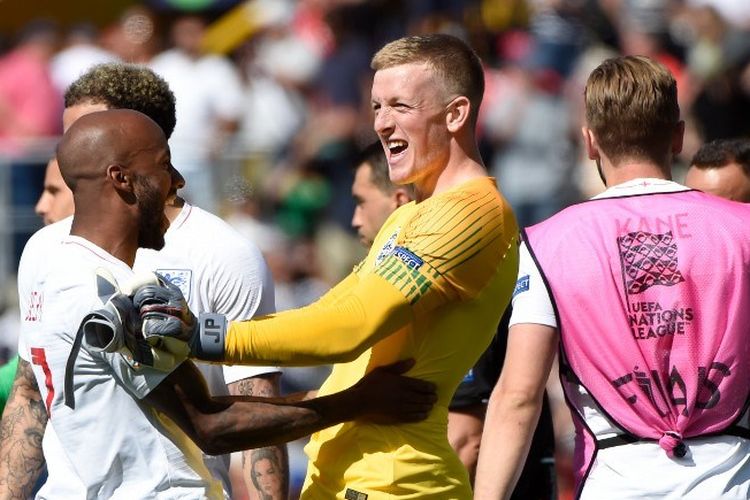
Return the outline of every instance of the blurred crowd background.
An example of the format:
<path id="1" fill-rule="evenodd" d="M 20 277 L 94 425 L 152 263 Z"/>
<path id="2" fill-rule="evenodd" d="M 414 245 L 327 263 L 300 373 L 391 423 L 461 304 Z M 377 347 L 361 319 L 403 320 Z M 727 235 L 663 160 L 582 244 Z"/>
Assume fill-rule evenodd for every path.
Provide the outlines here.
<path id="1" fill-rule="evenodd" d="M 487 86 L 479 124 L 483 159 L 524 226 L 543 219 L 565 206 L 603 190 L 594 165 L 584 157 L 578 140 L 582 117 L 582 90 L 589 72 L 604 59 L 618 54 L 645 54 L 669 67 L 678 81 L 681 110 L 687 125 L 685 148 L 677 163 L 685 164 L 705 140 L 750 135 L 750 0 L 255 0 L 45 1 L 3 0 L 0 9 L 0 362 L 14 353 L 17 336 L 15 277 L 19 255 L 27 238 L 43 224 L 33 210 L 43 185 L 44 168 L 61 133 L 62 96 L 67 86 L 93 63 L 118 60 L 149 65 L 168 81 L 177 98 L 177 127 L 170 142 L 174 164 L 188 180 L 184 198 L 225 218 L 263 250 L 275 279 L 278 310 L 309 304 L 350 270 L 365 255 L 350 227 L 353 205 L 350 192 L 356 153 L 375 139 L 369 102 L 370 56 L 386 42 L 407 34 L 447 32 L 469 41 L 485 63 Z M 561 498 L 569 494 L 569 456 L 573 434 L 560 393 L 555 392 Z M 316 388 L 326 370 L 290 370 L 285 377 L 286 390 Z M 302 479 L 304 463 L 298 444 L 292 447 L 292 482 Z"/>

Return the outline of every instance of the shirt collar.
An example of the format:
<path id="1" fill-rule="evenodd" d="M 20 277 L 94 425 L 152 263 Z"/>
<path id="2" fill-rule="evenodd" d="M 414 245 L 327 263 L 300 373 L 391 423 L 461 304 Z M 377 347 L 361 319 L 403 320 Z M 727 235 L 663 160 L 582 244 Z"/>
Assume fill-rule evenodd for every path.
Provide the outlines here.
<path id="1" fill-rule="evenodd" d="M 616 197 L 637 195 L 641 194 L 664 193 L 686 191 L 690 190 L 690 188 L 670 180 L 654 178 L 637 178 L 611 187 L 598 195 L 595 196 L 591 199 L 611 198 Z"/>

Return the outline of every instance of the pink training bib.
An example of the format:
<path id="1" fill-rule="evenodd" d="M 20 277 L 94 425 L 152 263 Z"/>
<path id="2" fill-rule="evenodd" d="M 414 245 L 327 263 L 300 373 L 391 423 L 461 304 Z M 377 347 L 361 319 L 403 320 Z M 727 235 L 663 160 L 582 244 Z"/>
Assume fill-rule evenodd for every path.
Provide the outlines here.
<path id="1" fill-rule="evenodd" d="M 723 432 L 735 422 L 747 405 L 750 387 L 750 205 L 731 202 L 695 191 L 684 191 L 592 200 L 570 207 L 545 222 L 526 229 L 525 240 L 545 279 L 556 311 L 561 339 L 562 367 L 582 384 L 610 419 L 636 438 L 656 440 L 671 456 L 685 438 Z"/>

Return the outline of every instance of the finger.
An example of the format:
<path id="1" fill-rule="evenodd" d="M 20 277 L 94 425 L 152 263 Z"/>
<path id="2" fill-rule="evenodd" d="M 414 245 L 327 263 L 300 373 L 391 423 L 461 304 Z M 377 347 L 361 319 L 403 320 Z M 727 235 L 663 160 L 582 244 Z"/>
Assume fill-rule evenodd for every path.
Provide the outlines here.
<path id="1" fill-rule="evenodd" d="M 404 403 L 400 408 L 400 413 L 407 413 L 405 414 L 414 413 L 419 413 L 430 412 L 434 405 L 431 403 L 423 403 L 416 402 L 412 403 Z"/>
<path id="2" fill-rule="evenodd" d="M 183 308 L 161 303 L 153 303 L 151 304 L 143 305 L 140 309 L 140 315 L 144 318 L 150 315 L 169 316 L 175 316 L 179 317 L 183 314 L 184 310 Z"/>
<path id="3" fill-rule="evenodd" d="M 169 292 L 162 287 L 154 285 L 148 285 L 137 289 L 133 297 L 133 303 L 139 308 L 149 303 L 159 303 L 157 302 L 165 303 L 168 301 L 168 297 L 166 296 Z"/>
<path id="4" fill-rule="evenodd" d="M 437 395 L 433 393 L 418 393 L 414 392 L 407 395 L 407 400 L 412 402 L 416 404 L 429 405 L 433 405 L 437 400 Z"/>
<path id="5" fill-rule="evenodd" d="M 431 382 L 420 379 L 413 378 L 400 376 L 397 382 L 405 389 L 410 391 L 422 393 L 427 393 L 434 394 L 437 388 L 435 384 Z"/>
<path id="6" fill-rule="evenodd" d="M 377 368 L 377 370 L 397 374 L 402 374 L 408 371 L 414 366 L 416 362 L 413 358 L 409 358 L 392 363 L 391 364 L 382 366 Z"/>
<path id="7" fill-rule="evenodd" d="M 400 420 L 403 422 L 418 422 L 424 420 L 429 417 L 429 412 L 424 411 L 422 412 L 406 413 L 399 416 Z"/>
<path id="8" fill-rule="evenodd" d="M 180 320 L 171 316 L 162 316 L 158 318 L 144 318 L 142 329 L 143 334 L 145 337 L 156 336 L 178 336 L 182 331 L 182 324 Z"/>

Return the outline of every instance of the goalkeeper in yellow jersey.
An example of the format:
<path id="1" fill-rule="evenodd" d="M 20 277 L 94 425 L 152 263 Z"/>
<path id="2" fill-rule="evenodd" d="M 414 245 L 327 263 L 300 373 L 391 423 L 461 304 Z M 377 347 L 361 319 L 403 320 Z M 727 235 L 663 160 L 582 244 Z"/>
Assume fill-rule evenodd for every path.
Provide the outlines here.
<path id="1" fill-rule="evenodd" d="M 163 336 L 186 340 L 193 357 L 232 364 L 303 365 L 337 363 L 318 394 L 327 395 L 350 386 L 374 368 L 400 359 L 414 358 L 417 362 L 408 375 L 436 383 L 439 402 L 424 422 L 387 426 L 371 421 L 340 424 L 314 434 L 306 450 L 310 461 L 302 495 L 304 499 L 471 498 L 468 474 L 446 440 L 447 407 L 458 384 L 490 342 L 514 287 L 517 267 L 517 226 L 511 210 L 484 168 L 476 145 L 475 126 L 484 88 L 482 64 L 474 52 L 458 38 L 440 34 L 402 38 L 385 45 L 371 60 L 375 71 L 371 98 L 375 128 L 387 155 L 391 180 L 397 184 L 413 183 L 416 199 L 393 212 L 376 237 L 368 256 L 338 285 L 311 306 L 243 322 L 227 322 L 220 315 L 193 316 L 176 287 L 151 285 L 137 291 L 133 300 L 143 319 L 143 333 L 156 345 Z"/>

